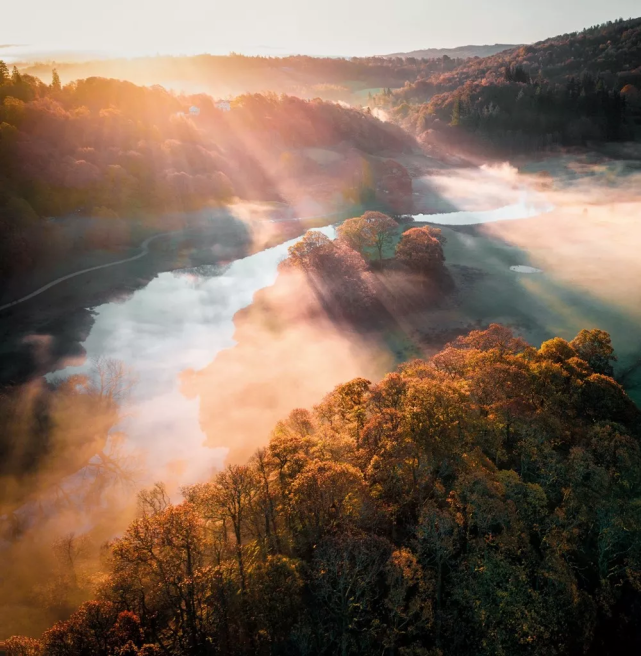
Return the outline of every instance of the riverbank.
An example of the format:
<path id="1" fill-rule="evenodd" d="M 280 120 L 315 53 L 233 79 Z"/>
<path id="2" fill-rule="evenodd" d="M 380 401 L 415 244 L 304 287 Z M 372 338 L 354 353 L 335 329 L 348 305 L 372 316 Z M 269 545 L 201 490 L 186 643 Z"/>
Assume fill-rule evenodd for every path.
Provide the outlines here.
<path id="1" fill-rule="evenodd" d="M 5 308 L 0 314 L 0 384 L 15 383 L 55 370 L 57 361 L 83 356 L 82 344 L 91 330 L 93 313 L 91 308 L 113 301 L 121 302 L 146 285 L 161 272 L 205 266 L 223 266 L 230 262 L 281 243 L 301 234 L 309 228 L 327 225 L 350 213 L 350 208 L 339 214 L 298 219 L 282 216 L 282 210 L 273 213 L 269 205 L 255 203 L 249 208 L 243 206 L 243 211 L 218 212 L 217 216 L 200 214 L 191 216 L 187 229 L 169 233 L 157 232 L 146 238 L 149 247 L 142 258 L 140 248 L 129 250 L 114 257 L 112 253 L 94 253 L 91 258 L 82 258 L 69 263 L 63 268 L 40 271 L 13 288 L 15 293 L 32 294 L 37 280 L 44 285 L 51 283 L 51 275 L 67 276 L 83 268 L 93 268 L 77 276 L 73 275 L 23 303 Z M 47 350 L 34 351 L 32 336 L 47 336 Z"/>

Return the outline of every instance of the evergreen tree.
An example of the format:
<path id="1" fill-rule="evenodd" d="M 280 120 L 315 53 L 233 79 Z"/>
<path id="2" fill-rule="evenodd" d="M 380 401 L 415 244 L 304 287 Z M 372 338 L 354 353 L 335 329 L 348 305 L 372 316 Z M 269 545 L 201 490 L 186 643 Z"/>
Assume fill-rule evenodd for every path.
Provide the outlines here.
<path id="1" fill-rule="evenodd" d="M 452 112 L 450 126 L 456 126 L 460 125 L 461 111 L 461 104 L 460 97 L 456 96 L 453 107 Z"/>
<path id="2" fill-rule="evenodd" d="M 55 67 L 52 71 L 52 79 L 51 86 L 52 90 L 56 91 L 60 91 L 61 89 L 61 83 L 59 75 Z"/>
<path id="3" fill-rule="evenodd" d="M 8 82 L 10 77 L 9 74 L 9 69 L 4 61 L 0 60 L 0 87 Z"/>

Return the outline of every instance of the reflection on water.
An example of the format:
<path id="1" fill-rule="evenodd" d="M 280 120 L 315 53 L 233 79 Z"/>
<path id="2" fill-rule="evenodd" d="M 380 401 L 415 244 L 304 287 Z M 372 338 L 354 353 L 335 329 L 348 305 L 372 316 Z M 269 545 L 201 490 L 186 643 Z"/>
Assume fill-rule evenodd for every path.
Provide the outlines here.
<path id="1" fill-rule="evenodd" d="M 427 222 L 440 225 L 462 226 L 483 224 L 501 221 L 516 220 L 534 217 L 554 210 L 553 206 L 539 199 L 533 199 L 531 195 L 524 192 L 518 202 L 498 209 L 481 211 L 466 211 L 432 214 L 418 214 L 413 216 L 414 220 L 420 222 Z"/>
<path id="2" fill-rule="evenodd" d="M 137 373 L 138 383 L 131 397 L 128 415 L 117 429 L 127 434 L 129 445 L 143 453 L 149 480 L 163 480 L 181 484 L 203 478 L 224 462 L 226 448 L 210 449 L 204 446 L 205 438 L 199 424 L 199 399 L 187 399 L 180 391 L 180 374 L 186 369 L 199 369 L 210 363 L 217 353 L 235 345 L 233 315 L 251 303 L 255 292 L 274 283 L 278 265 L 296 239 L 233 262 L 225 270 L 209 267 L 162 273 L 122 303 L 113 302 L 95 308 L 95 323 L 84 345 L 88 361 L 80 367 L 70 366 L 55 375 L 64 377 L 85 371 L 91 361 L 103 356 L 123 361 Z M 328 227 L 319 229 L 328 236 L 333 236 L 334 228 Z"/>

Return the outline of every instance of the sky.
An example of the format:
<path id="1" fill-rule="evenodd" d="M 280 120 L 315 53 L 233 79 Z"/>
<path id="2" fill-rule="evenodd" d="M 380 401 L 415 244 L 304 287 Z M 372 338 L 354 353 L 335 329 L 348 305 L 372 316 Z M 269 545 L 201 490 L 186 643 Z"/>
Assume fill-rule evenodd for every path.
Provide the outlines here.
<path id="1" fill-rule="evenodd" d="M 359 56 L 397 52 L 433 47 L 451 47 L 471 44 L 528 43 L 620 17 L 627 18 L 641 15 L 639 0 L 434 0 L 111 0 L 21 0 L 6 3 L 0 25 L 0 45 L 13 47 L 0 47 L 0 58 L 8 59 L 17 53 L 66 52 L 70 57 L 72 52 L 129 56 L 167 54 L 230 53 L 274 55 L 301 54 L 336 56 Z"/>

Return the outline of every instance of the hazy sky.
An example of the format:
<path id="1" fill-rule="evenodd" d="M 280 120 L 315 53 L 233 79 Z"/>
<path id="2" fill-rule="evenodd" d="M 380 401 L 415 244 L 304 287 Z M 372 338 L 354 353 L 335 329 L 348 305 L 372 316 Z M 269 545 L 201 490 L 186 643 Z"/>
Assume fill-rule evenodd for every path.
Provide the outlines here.
<path id="1" fill-rule="evenodd" d="M 28 45 L 30 51 L 61 50 L 105 51 L 127 55 L 165 53 L 178 54 L 243 52 L 249 54 L 367 55 L 434 47 L 494 43 L 526 43 L 616 18 L 641 15 L 640 0 L 426 0 L 189 0 L 15 0 L 4 4 L 0 29 L 0 44 Z"/>

